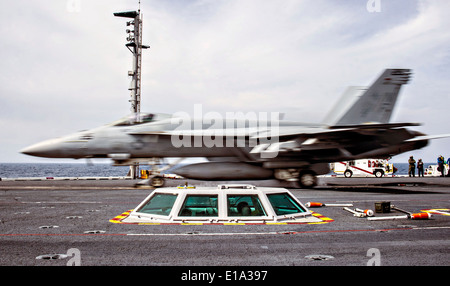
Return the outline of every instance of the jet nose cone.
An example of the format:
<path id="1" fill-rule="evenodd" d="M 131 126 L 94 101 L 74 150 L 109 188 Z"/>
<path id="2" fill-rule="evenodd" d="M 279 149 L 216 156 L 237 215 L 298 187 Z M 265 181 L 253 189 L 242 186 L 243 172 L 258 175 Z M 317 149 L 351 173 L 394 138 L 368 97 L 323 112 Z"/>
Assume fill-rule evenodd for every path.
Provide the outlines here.
<path id="1" fill-rule="evenodd" d="M 58 144 L 59 143 L 54 140 L 47 140 L 27 147 L 19 151 L 22 153 L 28 155 L 40 157 L 58 157 L 59 151 Z"/>

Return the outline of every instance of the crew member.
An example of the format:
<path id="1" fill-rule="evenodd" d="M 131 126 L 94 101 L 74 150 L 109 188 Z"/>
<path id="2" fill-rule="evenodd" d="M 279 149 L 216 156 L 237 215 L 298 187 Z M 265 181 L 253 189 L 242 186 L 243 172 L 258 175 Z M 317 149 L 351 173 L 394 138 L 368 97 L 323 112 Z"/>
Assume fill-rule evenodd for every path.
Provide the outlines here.
<path id="1" fill-rule="evenodd" d="M 409 166 L 409 173 L 408 171 L 409 177 L 415 177 L 415 166 L 416 162 L 413 157 L 414 156 L 410 156 L 410 159 L 408 160 Z"/>
<path id="2" fill-rule="evenodd" d="M 449 157 L 446 162 L 448 168 L 447 173 L 447 177 L 450 177 L 450 157 Z"/>
<path id="3" fill-rule="evenodd" d="M 417 163 L 418 174 L 419 178 L 422 174 L 422 177 L 424 177 L 424 165 L 422 159 L 419 159 Z"/>
<path id="4" fill-rule="evenodd" d="M 442 172 L 441 173 L 441 177 L 444 177 L 445 175 L 444 157 L 441 155 L 440 155 L 437 160 L 438 164 L 438 171 Z"/>

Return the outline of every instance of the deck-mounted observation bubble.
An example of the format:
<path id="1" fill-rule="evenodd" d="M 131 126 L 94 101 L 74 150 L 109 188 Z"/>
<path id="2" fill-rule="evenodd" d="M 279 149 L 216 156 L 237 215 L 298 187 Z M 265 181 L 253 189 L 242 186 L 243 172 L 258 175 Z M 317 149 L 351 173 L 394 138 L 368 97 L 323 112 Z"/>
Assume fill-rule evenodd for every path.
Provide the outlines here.
<path id="1" fill-rule="evenodd" d="M 224 224 L 249 223 L 279 224 L 292 223 L 313 223 L 324 222 L 310 211 L 285 188 L 260 188 L 250 185 L 220 185 L 216 187 L 207 187 L 196 188 L 184 186 L 176 188 L 169 188 L 157 189 L 146 198 L 130 213 L 112 222 L 146 224 L 159 223 L 157 224 L 188 223 Z"/>

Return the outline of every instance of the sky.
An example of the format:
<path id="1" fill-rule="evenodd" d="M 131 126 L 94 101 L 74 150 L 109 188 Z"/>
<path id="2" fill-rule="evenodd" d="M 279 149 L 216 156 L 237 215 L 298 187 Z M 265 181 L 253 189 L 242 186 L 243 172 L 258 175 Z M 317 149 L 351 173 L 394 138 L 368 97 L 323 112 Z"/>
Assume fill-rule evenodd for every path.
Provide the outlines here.
<path id="1" fill-rule="evenodd" d="M 413 70 L 413 79 L 402 88 L 391 122 L 415 122 L 423 124 L 412 129 L 431 135 L 449 133 L 448 115 L 450 111 L 450 0 L 282 0 L 143 0 L 140 7 L 143 18 L 143 43 L 152 47 L 142 53 L 142 92 L 141 111 L 166 113 L 193 112 L 195 104 L 201 104 L 203 112 L 282 112 L 286 119 L 307 122 L 321 122 L 348 86 L 368 86 L 387 68 L 408 68 Z M 51 162 L 55 160 L 27 156 L 18 152 L 25 147 L 40 141 L 109 123 L 130 113 L 130 78 L 126 75 L 132 66 L 132 54 L 126 48 L 126 19 L 112 16 L 114 12 L 138 10 L 138 0 L 46 0 L 38 1 L 20 0 L 12 1 L 0 0 L 0 162 Z M 410 155 L 434 163 L 439 154 L 450 157 L 450 138 L 433 140 L 427 147 L 395 156 L 392 162 L 406 162 Z"/>

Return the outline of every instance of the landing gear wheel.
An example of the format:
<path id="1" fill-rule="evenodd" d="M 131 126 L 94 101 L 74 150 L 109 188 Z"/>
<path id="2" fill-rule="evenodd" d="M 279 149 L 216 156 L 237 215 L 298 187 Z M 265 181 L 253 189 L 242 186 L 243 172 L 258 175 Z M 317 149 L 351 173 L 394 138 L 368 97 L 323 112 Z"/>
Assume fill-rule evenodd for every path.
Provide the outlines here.
<path id="1" fill-rule="evenodd" d="M 165 182 L 164 178 L 160 176 L 156 176 L 151 178 L 150 179 L 150 184 L 151 186 L 156 188 L 161 187 L 163 187 L 165 183 Z"/>
<path id="2" fill-rule="evenodd" d="M 298 182 L 300 188 L 312 188 L 316 186 L 317 184 L 317 179 L 316 175 L 312 172 L 304 172 L 299 175 Z"/>

